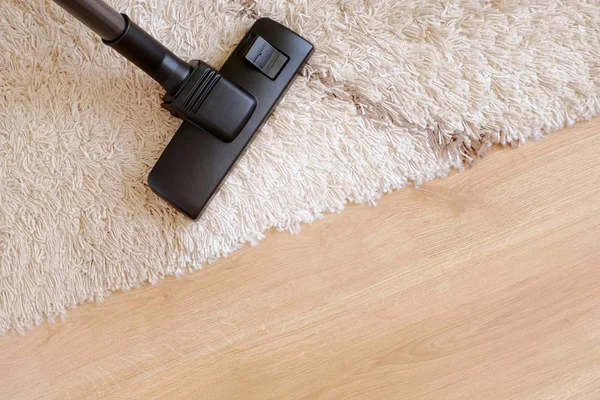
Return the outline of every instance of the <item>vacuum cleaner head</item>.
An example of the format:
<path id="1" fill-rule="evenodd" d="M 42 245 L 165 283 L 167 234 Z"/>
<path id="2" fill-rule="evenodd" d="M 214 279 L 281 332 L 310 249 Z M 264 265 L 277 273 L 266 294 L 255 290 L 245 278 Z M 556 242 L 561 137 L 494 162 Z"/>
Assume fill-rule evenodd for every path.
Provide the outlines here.
<path id="1" fill-rule="evenodd" d="M 190 64 L 180 59 L 123 14 L 118 13 L 102 0 L 53 0 L 98 34 L 104 42 L 139 67 L 164 87 L 167 93 L 163 99 L 163 106 L 184 121 L 150 173 L 148 181 L 153 191 L 194 220 L 198 219 L 256 134 L 275 108 L 314 51 L 312 44 L 275 21 L 264 18 L 257 21 L 240 43 L 219 72 L 199 60 Z"/>
<path id="2" fill-rule="evenodd" d="M 148 182 L 153 191 L 194 220 L 198 219 L 259 130 L 282 98 L 313 52 L 313 45 L 295 33 L 275 21 L 264 18 L 257 21 L 240 43 L 218 73 L 203 63 L 198 63 L 194 71 L 175 96 L 167 95 L 164 100 L 164 106 L 185 120 L 168 145 L 149 175 Z"/>

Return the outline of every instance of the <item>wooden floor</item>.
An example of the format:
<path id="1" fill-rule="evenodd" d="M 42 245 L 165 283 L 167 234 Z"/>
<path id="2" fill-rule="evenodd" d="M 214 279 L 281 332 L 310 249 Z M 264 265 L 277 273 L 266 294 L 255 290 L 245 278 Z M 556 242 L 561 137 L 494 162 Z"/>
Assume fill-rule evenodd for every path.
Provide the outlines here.
<path id="1" fill-rule="evenodd" d="M 297 237 L 284 233 L 271 234 L 260 246 L 238 252 L 222 262 L 179 280 L 170 279 L 157 286 L 112 296 L 102 304 L 79 307 L 64 322 L 35 329 L 25 337 L 9 336 L 0 339 L 0 398 L 19 399 L 49 398 L 64 399 L 104 398 L 231 399 L 499 399 L 600 398 L 600 118 L 514 150 L 493 151 L 470 170 L 435 183 L 385 196 L 378 207 L 354 206 L 303 229 Z"/>

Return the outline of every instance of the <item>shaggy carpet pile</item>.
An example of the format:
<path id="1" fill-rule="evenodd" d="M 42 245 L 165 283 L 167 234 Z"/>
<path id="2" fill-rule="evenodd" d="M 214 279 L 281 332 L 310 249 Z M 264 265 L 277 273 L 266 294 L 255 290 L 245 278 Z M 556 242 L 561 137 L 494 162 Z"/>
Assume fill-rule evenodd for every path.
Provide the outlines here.
<path id="1" fill-rule="evenodd" d="M 269 228 L 294 231 L 329 212 L 339 212 L 347 202 L 371 203 L 387 192 L 447 175 L 450 169 L 465 167 L 493 144 L 515 145 L 595 115 L 600 111 L 600 6 L 596 2 L 574 1 L 302 0 L 117 0 L 109 1 L 185 59 L 201 58 L 218 68 L 254 21 L 261 16 L 271 17 L 301 34 L 317 46 L 315 55 L 198 224 L 188 221 L 155 196 L 146 185 L 146 176 L 180 123 L 160 107 L 161 87 L 99 41 L 93 34 L 48 0 L 7 0 L 0 2 L 0 333 L 11 330 L 22 332 L 47 319 L 52 320 L 81 303 L 100 300 L 114 290 L 125 290 L 198 268 L 229 254 L 249 242 L 255 245 Z"/>

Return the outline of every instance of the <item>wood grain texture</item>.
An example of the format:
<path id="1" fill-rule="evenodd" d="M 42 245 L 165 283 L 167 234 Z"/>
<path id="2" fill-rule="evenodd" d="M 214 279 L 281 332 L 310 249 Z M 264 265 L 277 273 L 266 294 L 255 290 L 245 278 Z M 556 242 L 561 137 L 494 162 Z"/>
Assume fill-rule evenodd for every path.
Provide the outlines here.
<path id="1" fill-rule="evenodd" d="M 104 304 L 79 307 L 64 322 L 40 327 L 23 337 L 9 335 L 0 339 L 0 398 L 19 399 L 153 398 L 254 399 L 496 399 L 600 398 L 600 118 L 514 150 L 494 151 L 471 169 L 438 182 L 385 196 L 377 207 L 355 206 L 303 229 L 300 234 L 274 233 L 256 248 L 248 248 L 200 272 L 135 291 L 112 295 Z"/>

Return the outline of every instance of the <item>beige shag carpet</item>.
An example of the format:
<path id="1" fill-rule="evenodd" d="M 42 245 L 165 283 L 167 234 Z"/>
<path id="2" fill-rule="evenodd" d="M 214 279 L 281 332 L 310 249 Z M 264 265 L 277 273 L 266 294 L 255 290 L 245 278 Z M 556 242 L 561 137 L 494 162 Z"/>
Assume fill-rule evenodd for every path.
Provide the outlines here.
<path id="1" fill-rule="evenodd" d="M 12 329 L 21 332 L 47 319 L 52 320 L 81 303 L 101 300 L 113 290 L 125 290 L 199 268 L 249 243 L 258 243 L 269 228 L 294 231 L 329 212 L 339 212 L 347 202 L 372 203 L 385 193 L 413 183 L 421 184 L 468 164 L 494 143 L 519 144 L 600 113 L 600 7 L 596 1 L 548 1 L 292 0 L 117 0 L 111 1 L 185 59 L 202 58 L 218 68 L 255 19 L 265 15 L 283 23 L 312 41 L 318 51 L 199 223 L 191 223 L 156 197 L 146 185 L 146 175 L 180 123 L 160 107 L 160 87 L 106 47 L 86 29 L 48 0 L 3 0 L 0 9 L 0 334 Z"/>

